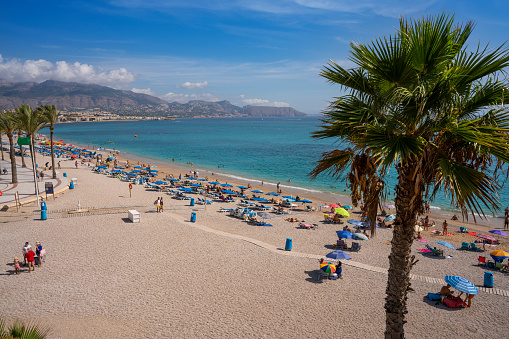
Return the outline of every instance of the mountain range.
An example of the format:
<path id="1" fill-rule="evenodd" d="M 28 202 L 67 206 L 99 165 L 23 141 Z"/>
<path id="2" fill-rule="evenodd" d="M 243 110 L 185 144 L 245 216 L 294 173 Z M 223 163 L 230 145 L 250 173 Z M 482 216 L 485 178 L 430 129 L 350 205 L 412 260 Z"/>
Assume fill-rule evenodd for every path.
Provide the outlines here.
<path id="1" fill-rule="evenodd" d="M 10 110 L 22 104 L 28 104 L 34 107 L 42 105 L 54 105 L 60 110 L 70 111 L 77 110 L 98 109 L 121 115 L 154 116 L 189 117 L 224 117 L 249 116 L 258 117 L 281 116 L 306 116 L 306 114 L 289 107 L 249 106 L 240 107 L 232 104 L 228 101 L 209 102 L 196 100 L 187 103 L 169 102 L 150 95 L 124 90 L 118 90 L 100 85 L 48 80 L 41 83 L 30 82 L 14 83 L 0 82 L 0 110 Z"/>

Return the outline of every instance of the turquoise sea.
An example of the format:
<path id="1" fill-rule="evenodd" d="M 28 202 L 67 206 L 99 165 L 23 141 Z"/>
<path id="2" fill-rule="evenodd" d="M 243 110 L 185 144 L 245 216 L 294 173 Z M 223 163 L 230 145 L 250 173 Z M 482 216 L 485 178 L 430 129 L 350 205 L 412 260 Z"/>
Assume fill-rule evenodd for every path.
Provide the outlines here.
<path id="1" fill-rule="evenodd" d="M 316 140 L 309 135 L 316 130 L 320 122 L 318 117 L 301 117 L 297 118 L 233 118 L 211 119 L 184 119 L 156 121 L 90 122 L 55 125 L 55 140 L 63 139 L 70 143 L 75 143 L 91 147 L 104 147 L 156 160 L 171 162 L 173 157 L 177 164 L 185 165 L 192 162 L 197 169 L 204 169 L 235 177 L 245 178 L 253 181 L 262 180 L 266 183 L 276 183 L 329 193 L 346 194 L 344 180 L 335 181 L 328 177 L 322 176 L 312 181 L 307 176 L 322 153 L 340 147 L 334 139 Z M 447 200 L 442 196 L 431 203 L 433 207 L 445 210 L 453 210 Z M 509 206 L 509 194 L 505 190 L 500 192 L 502 206 Z M 396 182 L 395 171 L 388 180 L 389 187 L 393 192 Z M 50 134 L 46 129 L 41 133 Z M 498 216 L 503 215 L 501 211 Z"/>

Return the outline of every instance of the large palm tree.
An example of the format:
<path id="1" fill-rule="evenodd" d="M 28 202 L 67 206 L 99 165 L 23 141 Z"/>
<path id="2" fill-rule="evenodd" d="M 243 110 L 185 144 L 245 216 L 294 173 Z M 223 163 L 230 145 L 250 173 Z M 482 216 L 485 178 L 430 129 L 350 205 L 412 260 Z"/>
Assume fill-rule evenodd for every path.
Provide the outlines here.
<path id="1" fill-rule="evenodd" d="M 35 134 L 42 128 L 46 126 L 46 122 L 42 115 L 40 110 L 32 110 L 31 106 L 23 104 L 16 108 L 15 109 L 16 113 L 16 118 L 20 128 L 27 133 L 26 134 L 30 139 L 30 151 L 32 162 L 33 167 L 35 170 L 36 157 L 34 145 L 35 141 Z M 37 190 L 37 184 L 36 182 L 35 190 Z M 35 172 L 34 177 L 35 179 Z"/>
<path id="2" fill-rule="evenodd" d="M 490 49 L 480 47 L 473 51 L 467 51 L 466 42 L 473 29 L 473 22 L 454 26 L 454 18 L 443 14 L 416 20 L 400 19 L 400 26 L 394 36 L 379 38 L 369 44 L 351 44 L 351 61 L 356 64 L 355 68 L 345 69 L 331 61 L 320 74 L 330 82 L 339 85 L 347 91 L 331 103 L 325 114 L 321 128 L 314 136 L 320 138 L 335 138 L 348 143 L 351 148 L 324 153 L 311 176 L 324 172 L 339 177 L 359 157 L 366 156 L 382 180 L 390 167 L 394 166 L 398 175 L 395 201 L 396 209 L 386 293 L 386 338 L 403 338 L 404 334 L 407 294 L 410 290 L 410 269 L 416 262 L 411 253 L 415 225 L 418 215 L 423 212 L 423 199 L 432 199 L 439 193 L 444 193 L 450 198 L 452 206 L 458 206 L 466 218 L 468 212 L 484 215 L 485 211 L 495 212 L 500 208 L 497 193 L 502 166 L 509 161 L 509 113 L 503 106 L 503 97 L 508 84 L 497 77 L 509 64 L 509 51 L 501 47 Z M 374 190 L 375 195 L 383 192 Z"/>
<path id="3" fill-rule="evenodd" d="M 17 124 L 14 115 L 11 111 L 7 111 L 4 113 L 0 114 L 0 130 L 4 132 L 7 136 L 9 140 L 10 148 L 11 172 L 12 183 L 18 183 L 17 176 L 16 157 L 15 153 L 14 142 L 14 133 L 17 129 Z"/>
<path id="4" fill-rule="evenodd" d="M 41 106 L 37 108 L 41 113 L 44 118 L 49 125 L 50 131 L 50 142 L 52 167 L 52 171 L 53 179 L 57 179 L 55 165 L 54 149 L 53 142 L 54 126 L 58 116 L 58 112 L 54 105 L 44 105 L 46 106 Z"/>

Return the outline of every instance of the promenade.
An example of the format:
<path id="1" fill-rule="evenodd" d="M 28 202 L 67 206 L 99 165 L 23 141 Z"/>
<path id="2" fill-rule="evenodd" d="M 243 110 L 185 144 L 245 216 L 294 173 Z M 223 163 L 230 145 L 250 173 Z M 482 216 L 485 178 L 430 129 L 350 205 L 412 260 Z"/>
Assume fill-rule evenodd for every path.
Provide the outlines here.
<path id="1" fill-rule="evenodd" d="M 35 189 L 33 173 L 31 166 L 31 162 L 30 158 L 26 158 L 27 166 L 26 168 L 21 167 L 21 165 L 17 163 L 17 173 L 18 183 L 13 184 L 12 181 L 10 160 L 0 160 L 0 173 L 6 168 L 9 174 L 0 174 L 0 189 L 1 193 L 0 198 L 0 209 L 3 211 L 12 210 L 15 206 L 15 196 L 18 192 L 20 203 L 23 205 L 37 200 Z M 45 201 L 45 183 L 50 182 L 53 184 L 54 192 L 56 193 L 67 189 L 69 182 L 63 175 L 63 171 L 57 169 L 57 179 L 52 179 L 52 170 L 44 171 L 44 181 L 37 181 L 39 194 Z"/>

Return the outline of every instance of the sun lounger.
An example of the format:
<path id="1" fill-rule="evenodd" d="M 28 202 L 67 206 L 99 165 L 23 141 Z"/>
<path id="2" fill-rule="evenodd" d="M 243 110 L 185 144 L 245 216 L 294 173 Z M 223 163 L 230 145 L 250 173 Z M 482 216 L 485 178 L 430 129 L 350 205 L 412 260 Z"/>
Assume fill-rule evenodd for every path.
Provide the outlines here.
<path id="1" fill-rule="evenodd" d="M 470 243 L 470 249 L 474 251 L 483 251 L 483 249 L 477 247 L 475 243 Z"/>
<path id="2" fill-rule="evenodd" d="M 219 209 L 219 212 L 224 212 L 222 213 L 226 212 L 228 213 L 234 209 L 229 208 L 231 209 L 227 209 L 222 207 Z"/>
<path id="3" fill-rule="evenodd" d="M 358 243 L 357 242 L 353 242 L 351 247 L 351 251 L 360 251 L 361 247 L 362 246 Z"/>

